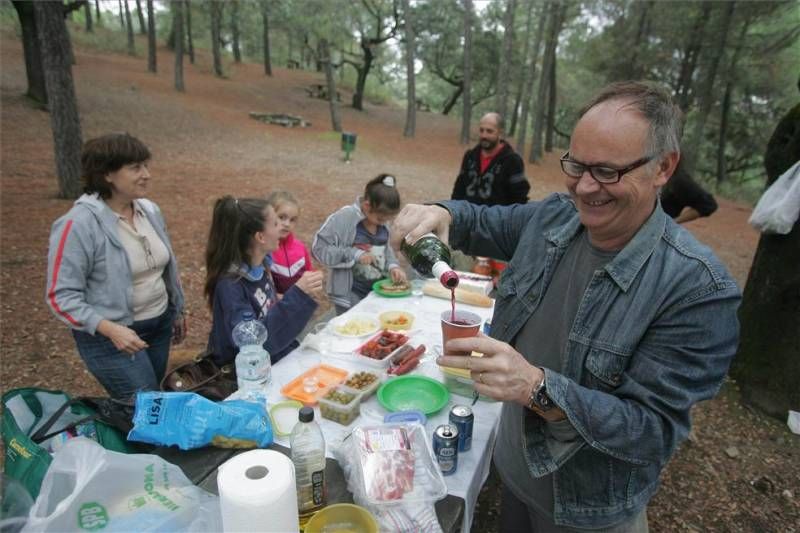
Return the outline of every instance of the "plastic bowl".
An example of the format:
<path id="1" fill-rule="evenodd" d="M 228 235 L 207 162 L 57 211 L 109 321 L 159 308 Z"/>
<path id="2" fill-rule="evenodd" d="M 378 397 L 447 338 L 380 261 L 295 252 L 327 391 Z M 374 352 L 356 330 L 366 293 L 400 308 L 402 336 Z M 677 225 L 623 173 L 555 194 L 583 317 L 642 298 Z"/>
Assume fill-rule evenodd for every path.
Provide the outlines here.
<path id="1" fill-rule="evenodd" d="M 335 531 L 351 531 L 355 533 L 378 533 L 378 525 L 375 519 L 365 508 L 352 504 L 333 504 L 322 509 L 313 515 L 304 528 L 304 533 L 327 533 Z"/>
<path id="2" fill-rule="evenodd" d="M 407 375 L 394 378 L 386 382 L 378 389 L 377 396 L 379 403 L 386 409 L 392 412 L 410 410 L 417 410 L 427 415 L 435 413 L 442 409 L 449 401 L 449 392 L 443 384 L 429 377 L 414 375 Z"/>
<path id="3" fill-rule="evenodd" d="M 381 313 L 379 317 L 382 328 L 395 331 L 402 330 L 410 330 L 413 324 L 415 318 L 413 314 L 403 311 L 395 310 L 397 311 L 389 311 Z"/>

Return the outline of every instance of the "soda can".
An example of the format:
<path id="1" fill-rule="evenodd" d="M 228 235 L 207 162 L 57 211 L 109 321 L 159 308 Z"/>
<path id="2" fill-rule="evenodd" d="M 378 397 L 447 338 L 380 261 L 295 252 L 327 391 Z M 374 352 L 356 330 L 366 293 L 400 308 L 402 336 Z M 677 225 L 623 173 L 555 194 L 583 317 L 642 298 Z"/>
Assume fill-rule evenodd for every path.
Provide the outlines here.
<path id="1" fill-rule="evenodd" d="M 483 327 L 483 332 L 486 336 L 490 336 L 491 330 L 491 318 L 487 318 L 484 322 Z"/>
<path id="2" fill-rule="evenodd" d="M 455 474 L 458 463 L 458 428 L 449 424 L 444 424 L 437 427 L 433 436 L 433 450 L 441 471 L 444 476 Z"/>
<path id="3" fill-rule="evenodd" d="M 474 416 L 472 409 L 468 406 L 464 405 L 455 405 L 451 410 L 449 414 L 449 420 L 451 425 L 455 426 L 458 430 L 458 452 L 465 452 L 470 450 L 473 430 Z"/>

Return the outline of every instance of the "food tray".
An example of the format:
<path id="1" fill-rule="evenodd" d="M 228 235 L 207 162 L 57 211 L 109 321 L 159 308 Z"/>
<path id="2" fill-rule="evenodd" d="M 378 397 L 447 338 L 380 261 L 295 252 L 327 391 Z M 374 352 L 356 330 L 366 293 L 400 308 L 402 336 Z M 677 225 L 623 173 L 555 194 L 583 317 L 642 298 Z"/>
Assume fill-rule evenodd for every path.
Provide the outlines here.
<path id="1" fill-rule="evenodd" d="M 355 467 L 355 492 L 363 497 L 369 504 L 378 506 L 416 503 L 421 502 L 434 502 L 446 496 L 447 487 L 433 452 L 430 440 L 423 425 L 416 423 L 406 424 L 386 424 L 370 426 L 357 426 L 352 433 L 353 445 L 348 448 Z"/>
<path id="2" fill-rule="evenodd" d="M 384 369 L 389 367 L 390 361 L 393 355 L 409 341 L 409 337 L 403 334 L 386 330 L 382 330 L 360 346 L 354 351 L 354 355 L 358 362 L 364 364 L 374 367 Z M 381 359 L 375 359 L 371 357 L 363 355 L 363 351 L 371 343 L 376 342 L 385 335 L 390 335 L 400 337 L 403 342 L 398 342 L 397 347 Z"/>
<path id="3" fill-rule="evenodd" d="M 360 409 L 361 395 L 353 390 L 346 387 L 338 386 L 328 391 L 325 396 L 319 398 L 319 408 L 322 417 L 338 423 L 342 425 L 348 425 L 360 415 Z M 347 405 L 327 398 L 332 394 L 336 394 L 350 400 Z"/>
<path id="4" fill-rule="evenodd" d="M 342 383 L 348 374 L 346 370 L 324 364 L 320 364 L 303 373 L 281 388 L 281 394 L 286 397 L 297 400 L 306 405 L 315 405 L 321 397 L 325 395 L 329 389 Z M 318 380 L 317 389 L 314 393 L 309 393 L 304 390 L 304 379 L 314 376 Z"/>
<path id="5" fill-rule="evenodd" d="M 363 400 L 367 398 L 377 390 L 381 383 L 380 377 L 376 372 L 366 371 L 358 371 L 350 374 L 340 387 L 361 395 L 362 399 Z M 374 381 L 365 387 L 361 388 L 357 388 L 349 385 L 346 383 L 357 374 L 370 374 L 376 377 Z"/>

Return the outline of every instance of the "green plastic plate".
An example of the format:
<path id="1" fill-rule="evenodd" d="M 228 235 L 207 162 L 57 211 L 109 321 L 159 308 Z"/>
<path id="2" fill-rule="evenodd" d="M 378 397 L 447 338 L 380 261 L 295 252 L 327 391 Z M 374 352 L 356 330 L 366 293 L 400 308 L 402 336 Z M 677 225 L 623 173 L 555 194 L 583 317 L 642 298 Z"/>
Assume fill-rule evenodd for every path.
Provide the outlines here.
<path id="1" fill-rule="evenodd" d="M 448 404 L 450 395 L 446 387 L 441 383 L 431 378 L 424 376 L 409 375 L 393 378 L 381 385 L 377 392 L 377 397 L 380 404 L 389 411 L 419 410 L 428 416 L 437 412 Z"/>
<path id="2" fill-rule="evenodd" d="M 378 280 L 372 284 L 373 291 L 382 296 L 391 298 L 400 297 L 405 297 L 410 295 L 411 291 L 410 286 L 407 290 L 399 292 L 387 292 L 383 290 L 384 284 L 392 285 L 392 280 L 387 278 L 385 279 Z"/>

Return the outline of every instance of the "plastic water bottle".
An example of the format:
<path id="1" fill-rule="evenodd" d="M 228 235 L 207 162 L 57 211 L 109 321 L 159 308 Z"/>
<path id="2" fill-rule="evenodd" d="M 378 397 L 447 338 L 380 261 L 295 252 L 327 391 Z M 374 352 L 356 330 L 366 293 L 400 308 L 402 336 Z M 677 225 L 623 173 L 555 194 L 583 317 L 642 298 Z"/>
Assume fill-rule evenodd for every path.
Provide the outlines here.
<path id="1" fill-rule="evenodd" d="M 267 341 L 268 332 L 263 323 L 257 320 L 252 312 L 245 312 L 242 320 L 234 327 L 232 335 L 234 343 L 240 348 L 235 360 L 235 364 L 239 389 L 245 392 L 252 391 L 259 391 L 271 381 L 271 363 L 269 354 L 262 345 Z"/>
<path id="2" fill-rule="evenodd" d="M 314 410 L 309 407 L 302 407 L 299 412 L 299 421 L 293 428 L 290 439 L 290 453 L 295 469 L 296 486 L 301 529 L 314 513 L 325 506 L 327 495 L 325 475 L 325 440 L 321 429 L 314 419 Z"/>

